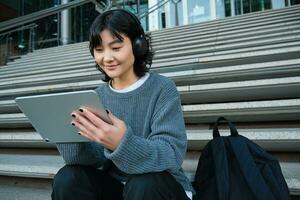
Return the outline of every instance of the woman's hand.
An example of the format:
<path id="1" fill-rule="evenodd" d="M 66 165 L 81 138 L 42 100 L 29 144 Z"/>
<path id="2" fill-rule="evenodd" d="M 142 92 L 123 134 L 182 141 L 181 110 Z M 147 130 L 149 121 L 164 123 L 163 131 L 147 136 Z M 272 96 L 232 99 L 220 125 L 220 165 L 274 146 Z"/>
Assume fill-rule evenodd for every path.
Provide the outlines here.
<path id="1" fill-rule="evenodd" d="M 111 113 L 109 111 L 108 115 L 112 122 L 112 125 L 105 122 L 100 118 L 89 110 L 89 109 L 85 107 L 78 110 L 80 111 L 75 111 L 71 114 L 74 119 L 72 120 L 71 124 L 79 129 L 79 133 L 83 136 L 93 141 L 97 142 L 101 144 L 106 148 L 112 150 L 112 151 L 116 149 L 120 143 L 127 129 L 126 124 Z"/>

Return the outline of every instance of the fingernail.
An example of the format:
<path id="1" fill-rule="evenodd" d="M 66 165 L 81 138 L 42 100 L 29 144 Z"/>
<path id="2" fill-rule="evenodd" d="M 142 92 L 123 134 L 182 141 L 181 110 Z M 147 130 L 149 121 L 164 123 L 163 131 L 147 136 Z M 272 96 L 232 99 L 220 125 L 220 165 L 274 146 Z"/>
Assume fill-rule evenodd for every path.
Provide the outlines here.
<path id="1" fill-rule="evenodd" d="M 107 114 L 109 114 L 109 112 L 110 111 L 106 110 Z"/>
<path id="2" fill-rule="evenodd" d="M 77 116 L 74 114 L 70 115 L 74 118 Z"/>
<path id="3" fill-rule="evenodd" d="M 83 112 L 83 109 L 80 108 L 79 111 L 82 112 Z"/>
<path id="4" fill-rule="evenodd" d="M 78 131 L 78 135 L 81 135 L 80 131 L 79 133 Z"/>
<path id="5" fill-rule="evenodd" d="M 74 126 L 76 125 L 74 123 L 70 123 Z"/>

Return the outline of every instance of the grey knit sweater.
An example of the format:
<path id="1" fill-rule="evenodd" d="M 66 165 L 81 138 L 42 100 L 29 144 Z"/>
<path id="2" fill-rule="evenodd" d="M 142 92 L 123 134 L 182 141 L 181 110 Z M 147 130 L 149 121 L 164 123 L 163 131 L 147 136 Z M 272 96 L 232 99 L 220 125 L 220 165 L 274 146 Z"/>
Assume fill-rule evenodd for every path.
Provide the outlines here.
<path id="1" fill-rule="evenodd" d="M 175 86 L 174 82 L 165 77 L 151 72 L 150 76 L 143 85 L 130 92 L 124 93 L 117 93 L 111 90 L 107 84 L 99 86 L 96 90 L 100 97 L 105 108 L 112 112 L 116 116 L 124 121 L 127 126 L 127 130 L 119 146 L 113 151 L 103 148 L 101 145 L 94 142 L 61 144 L 56 144 L 67 165 L 68 164 L 74 164 L 91 165 L 96 167 L 100 167 L 106 159 L 112 160 L 116 167 L 113 168 L 110 173 L 120 180 L 126 181 L 126 174 L 139 174 L 151 172 L 167 171 L 174 176 L 177 181 L 182 184 L 183 188 L 187 191 L 193 191 L 191 184 L 183 172 L 181 166 L 186 152 L 187 144 L 187 140 L 180 98 Z"/>

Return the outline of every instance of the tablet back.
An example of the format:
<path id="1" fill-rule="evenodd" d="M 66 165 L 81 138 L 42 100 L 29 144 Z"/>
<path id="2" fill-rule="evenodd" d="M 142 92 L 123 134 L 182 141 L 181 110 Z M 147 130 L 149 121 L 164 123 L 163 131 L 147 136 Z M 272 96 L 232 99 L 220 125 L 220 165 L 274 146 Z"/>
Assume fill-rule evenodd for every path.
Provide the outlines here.
<path id="1" fill-rule="evenodd" d="M 45 141 L 53 143 L 78 142 L 85 142 L 90 141 L 82 136 L 78 134 L 78 130 L 70 124 L 72 120 L 71 113 L 72 111 L 77 110 L 82 106 L 89 107 L 96 110 L 99 114 L 105 118 L 107 115 L 98 96 L 95 91 L 91 90 L 81 91 L 61 93 L 41 95 L 21 97 L 14 99 L 21 110 L 27 117 L 33 126 L 36 130 L 42 137 Z"/>

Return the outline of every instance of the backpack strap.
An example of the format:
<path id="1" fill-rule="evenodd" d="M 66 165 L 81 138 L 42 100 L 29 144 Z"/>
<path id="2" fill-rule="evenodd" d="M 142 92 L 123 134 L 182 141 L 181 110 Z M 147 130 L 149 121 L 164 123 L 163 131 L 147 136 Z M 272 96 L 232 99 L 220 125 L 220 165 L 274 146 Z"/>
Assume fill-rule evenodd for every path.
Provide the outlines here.
<path id="1" fill-rule="evenodd" d="M 224 117 L 220 116 L 222 117 L 219 117 L 213 127 L 213 138 L 221 137 L 220 136 L 220 132 L 219 134 L 218 126 L 221 121 L 225 121 L 227 122 L 230 129 L 231 136 L 237 136 L 239 135 L 237 130 L 233 124 Z"/>

